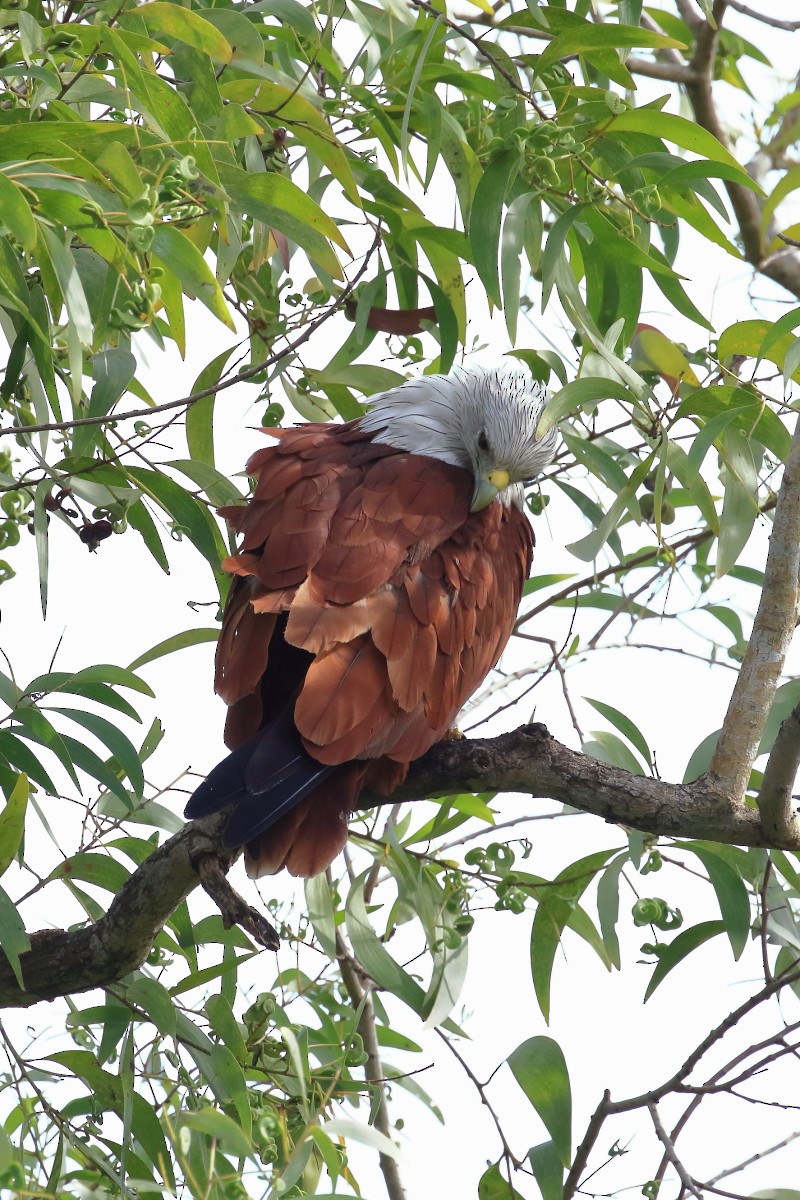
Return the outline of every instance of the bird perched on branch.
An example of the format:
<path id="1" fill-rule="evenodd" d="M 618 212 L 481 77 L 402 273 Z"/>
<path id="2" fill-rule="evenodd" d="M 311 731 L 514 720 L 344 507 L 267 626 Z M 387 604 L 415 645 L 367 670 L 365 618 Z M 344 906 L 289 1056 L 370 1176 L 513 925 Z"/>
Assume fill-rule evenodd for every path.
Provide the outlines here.
<path id="1" fill-rule="evenodd" d="M 531 563 L 534 538 L 523 508 L 523 482 L 533 479 L 554 456 L 557 430 L 536 437 L 547 391 L 523 374 L 463 369 L 450 376 L 422 376 L 372 398 L 368 414 L 348 423 L 264 430 L 276 443 L 256 452 L 246 468 L 258 480 L 248 505 L 220 510 L 241 537 L 240 550 L 222 565 L 235 576 L 223 619 L 216 660 L 216 689 L 229 706 L 224 740 L 232 753 L 214 768 L 189 801 L 185 815 L 193 819 L 233 806 L 223 839 L 228 847 L 245 846 L 248 872 L 255 877 L 284 868 L 305 877 L 322 871 L 345 845 L 348 818 L 364 788 L 387 795 L 403 781 L 409 765 L 450 730 L 460 709 L 497 662 L 509 638 Z"/>

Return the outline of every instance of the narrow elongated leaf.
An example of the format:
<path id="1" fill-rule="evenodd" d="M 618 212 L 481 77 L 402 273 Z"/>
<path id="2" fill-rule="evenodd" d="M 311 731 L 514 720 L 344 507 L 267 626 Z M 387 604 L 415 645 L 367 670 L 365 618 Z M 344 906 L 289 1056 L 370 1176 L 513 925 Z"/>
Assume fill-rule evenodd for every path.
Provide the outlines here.
<path id="1" fill-rule="evenodd" d="M 662 950 L 646 990 L 644 998 L 646 1002 L 669 972 L 691 953 L 713 937 L 726 932 L 724 921 L 714 920 L 700 923 L 685 930 L 678 934 L 671 943 Z"/>
<path id="2" fill-rule="evenodd" d="M 580 410 L 585 405 L 590 405 L 601 400 L 613 398 L 628 402 L 632 407 L 636 407 L 636 399 L 625 385 L 615 380 L 603 377 L 582 377 L 568 383 L 550 397 L 540 420 L 537 433 L 540 437 L 565 417 Z"/>
<path id="3" fill-rule="evenodd" d="M 175 1037 L 177 1028 L 175 1007 L 166 988 L 156 980 L 147 976 L 141 975 L 128 986 L 127 997 L 131 1002 L 144 1011 L 159 1031 L 166 1036 Z"/>
<path id="4" fill-rule="evenodd" d="M 333 960 L 336 956 L 336 941 L 335 937 L 336 925 L 330 885 L 324 872 L 305 880 L 305 896 L 307 912 L 317 938 L 324 952 Z"/>
<path id="5" fill-rule="evenodd" d="M 96 354 L 92 360 L 92 371 L 94 382 L 87 410 L 84 415 L 88 417 L 105 417 L 126 391 L 136 371 L 136 360 L 131 352 L 120 347 L 113 347 Z M 100 434 L 100 426 L 80 426 L 75 429 L 73 439 L 73 452 L 75 456 L 88 455 Z"/>
<path id="6" fill-rule="evenodd" d="M 616 930 L 619 913 L 619 892 L 620 874 L 628 859 L 627 853 L 622 853 L 610 863 L 601 876 L 598 884 L 597 895 L 597 903 L 600 928 L 609 957 L 614 965 L 619 969 L 620 965 L 619 941 Z"/>
<path id="7" fill-rule="evenodd" d="M 535 1146 L 530 1149 L 528 1156 L 538 1186 L 542 1194 L 542 1200 L 563 1200 L 563 1186 L 564 1168 L 557 1151 L 554 1142 L 551 1140 Z"/>
<path id="8" fill-rule="evenodd" d="M 344 1137 L 367 1146 L 390 1158 L 397 1159 L 401 1157 L 399 1148 L 392 1140 L 373 1127 L 349 1118 L 335 1118 L 326 1122 L 322 1127 L 326 1133 L 335 1137 Z"/>
<path id="9" fill-rule="evenodd" d="M 552 972 L 556 951 L 565 927 L 569 922 L 574 905 L 596 874 L 605 864 L 614 851 L 608 850 L 590 855 L 568 866 L 552 882 L 551 888 L 545 891 L 537 909 L 531 933 L 531 967 L 536 996 L 545 1020 L 549 1020 L 550 990 Z"/>
<path id="10" fill-rule="evenodd" d="M 546 1127 L 562 1164 L 567 1167 L 571 1160 L 571 1117 L 572 1113 L 570 1080 L 565 1059 L 559 1044 L 547 1036 L 536 1036 L 525 1041 L 508 1056 L 507 1062 L 515 1078 Z"/>
<path id="11" fill-rule="evenodd" d="M 482 1176 L 478 1183 L 478 1200 L 524 1200 L 520 1194 L 503 1174 L 499 1163 L 490 1165 Z"/>
<path id="12" fill-rule="evenodd" d="M 130 665 L 129 670 L 135 670 L 160 658 L 184 648 L 208 642 L 214 642 L 218 640 L 219 634 L 219 628 L 208 628 L 183 631 L 168 638 L 157 644 L 133 661 Z"/>
<path id="13" fill-rule="evenodd" d="M 30 793 L 30 785 L 26 775 L 22 772 L 5 806 L 0 814 L 0 875 L 4 874 L 13 861 L 22 842 L 28 801 Z"/>
<path id="14" fill-rule="evenodd" d="M 652 760 L 650 750 L 647 741 L 644 736 L 632 720 L 615 708 L 603 702 L 586 697 L 583 698 L 611 722 L 636 748 L 648 764 L 652 767 Z"/>
<path id="15" fill-rule="evenodd" d="M 58 879 L 79 880 L 99 886 L 111 892 L 117 892 L 128 880 L 130 873 L 124 865 L 108 855 L 91 852 L 85 852 L 67 859 L 52 871 L 48 879 Z"/>
<path id="16" fill-rule="evenodd" d="M 216 397 L 211 395 L 194 402 L 188 407 L 186 415 L 186 437 L 190 455 L 194 459 L 214 465 L 213 416 Z M 198 393 L 216 385 L 234 349 L 228 348 L 217 355 L 204 367 L 192 385 L 191 394 Z"/>
<path id="17" fill-rule="evenodd" d="M 737 182 L 760 193 L 761 189 L 719 140 L 695 122 L 674 114 L 650 108 L 628 110 L 614 117 L 611 127 L 612 131 L 626 131 L 650 134 L 701 155 L 710 160 L 725 163 L 733 173 Z"/>
<path id="18" fill-rule="evenodd" d="M 26 251 L 32 251 L 35 247 L 37 236 L 36 221 L 23 192 L 8 175 L 0 171 L 0 220 L 10 234 Z"/>
<path id="19" fill-rule="evenodd" d="M 32 705 L 20 706 L 13 715 L 20 727 L 12 732 L 25 736 L 45 746 L 53 752 L 76 786 L 81 789 L 71 755 L 64 740 L 51 723 L 39 709 Z"/>
<path id="20" fill-rule="evenodd" d="M 686 49 L 685 44 L 661 34 L 638 27 L 615 24 L 594 24 L 586 21 L 575 27 L 558 34 L 550 43 L 538 60 L 538 70 L 543 71 L 559 60 L 570 55 L 602 50 L 616 50 L 622 48 L 641 47 Z"/>
<path id="21" fill-rule="evenodd" d="M 469 233 L 474 263 L 491 301 L 499 307 L 501 300 L 498 260 L 501 220 L 504 203 L 521 163 L 519 151 L 515 149 L 501 152 L 487 167 L 475 192 L 472 205 Z"/>
<path id="22" fill-rule="evenodd" d="M 175 38 L 205 53 L 218 62 L 227 64 L 232 60 L 233 51 L 226 38 L 217 28 L 198 13 L 169 3 L 155 2 L 142 5 L 122 15 L 122 24 L 142 22 L 150 33 Z"/>
<path id="23" fill-rule="evenodd" d="M 26 932 L 24 924 L 15 906 L 5 891 L 0 886 L 0 947 L 8 959 L 20 988 L 25 987 L 20 964 L 20 956 L 30 949 L 30 941 Z"/>
<path id="24" fill-rule="evenodd" d="M 226 550 L 217 526 L 210 515 L 205 505 L 196 500 L 175 481 L 159 472 L 139 467 L 128 467 L 127 471 L 133 481 L 156 500 L 172 518 L 178 530 L 186 535 L 209 562 L 216 573 Z"/>
<path id="25" fill-rule="evenodd" d="M 82 740 L 75 739 L 65 734 L 63 741 L 69 752 L 74 765 L 97 781 L 110 792 L 114 794 L 123 804 L 126 814 L 130 813 L 133 806 L 133 800 L 117 775 L 104 761 L 97 753 Z"/>
<path id="26" fill-rule="evenodd" d="M 223 294 L 214 274 L 201 253 L 189 238 L 173 225 L 163 224 L 154 228 L 153 251 L 165 268 L 175 274 L 188 295 L 197 298 L 224 324 L 233 331 L 235 326 Z"/>
<path id="27" fill-rule="evenodd" d="M 3 728 L 0 732 L 0 755 L 4 758 L 19 772 L 25 772 L 28 777 L 51 794 L 55 794 L 57 789 L 46 770 L 41 764 L 28 745 L 22 739 Z"/>
<path id="28" fill-rule="evenodd" d="M 355 953 L 370 977 L 402 1000 L 418 1013 L 423 1013 L 425 993 L 419 985 L 391 956 L 383 946 L 373 929 L 368 917 L 364 900 L 363 891 L 369 872 L 364 872 L 352 885 L 346 907 L 346 921 L 348 933 Z"/>
<path id="29" fill-rule="evenodd" d="M 684 850 L 693 854 L 699 859 L 705 868 L 716 894 L 725 928 L 735 958 L 739 959 L 747 944 L 750 932 L 751 910 L 748 891 L 742 878 L 724 856 L 724 847 L 717 848 L 697 842 L 685 842 L 680 844 Z"/>
<path id="30" fill-rule="evenodd" d="M 111 722 L 98 714 L 75 709 L 55 709 L 51 710 L 75 722 L 93 734 L 105 745 L 123 769 L 134 788 L 137 795 L 141 796 L 144 788 L 144 778 L 137 751 L 126 735 Z"/>

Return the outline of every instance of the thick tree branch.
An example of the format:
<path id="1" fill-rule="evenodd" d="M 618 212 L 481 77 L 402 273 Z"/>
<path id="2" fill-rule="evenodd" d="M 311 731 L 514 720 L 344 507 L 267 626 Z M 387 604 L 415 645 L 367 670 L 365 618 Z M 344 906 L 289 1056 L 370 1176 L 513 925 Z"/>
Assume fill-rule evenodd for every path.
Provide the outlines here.
<path id="1" fill-rule="evenodd" d="M 761 789 L 757 799 L 763 828 L 767 836 L 779 839 L 791 838 L 797 834 L 798 824 L 794 809 L 792 790 L 800 764 L 800 705 L 782 723 L 771 752 L 765 770 Z"/>
<path id="2" fill-rule="evenodd" d="M 739 227 L 745 258 L 757 270 L 800 298 L 800 254 L 793 248 L 783 249 L 766 257 L 766 247 L 762 229 L 761 208 L 758 197 L 751 189 L 733 182 L 726 182 L 725 186 Z M 713 95 L 713 71 L 719 31 L 709 23 L 697 18 L 688 2 L 678 5 L 685 20 L 692 16 L 691 24 L 697 39 L 695 53 L 690 64 L 691 77 L 684 84 L 697 123 L 713 134 L 725 147 L 729 146 L 729 139 L 719 117 Z M 728 0 L 717 0 L 714 9 L 714 18 L 718 27 L 724 16 Z"/>
<path id="3" fill-rule="evenodd" d="M 785 836 L 768 836 L 757 813 L 740 804 L 731 804 L 717 785 L 705 778 L 690 784 L 672 784 L 649 777 L 634 775 L 574 751 L 554 739 L 542 725 L 529 725 L 494 739 L 445 741 L 411 766 L 407 782 L 390 797 L 364 797 L 365 804 L 382 804 L 471 791 L 521 792 L 535 798 L 552 798 L 602 818 L 656 835 L 706 839 L 722 843 L 800 849 L 800 831 L 794 829 Z M 158 932 L 177 905 L 202 881 L 198 872 L 205 857 L 216 859 L 223 874 L 237 857 L 220 852 L 221 834 L 226 812 L 189 825 L 152 854 L 127 881 L 100 922 L 76 931 L 49 931 L 33 935 L 31 949 L 20 958 L 25 986 L 21 990 L 7 961 L 0 958 L 0 1007 L 27 1007 L 40 1001 L 109 984 L 134 970 L 144 961 Z"/>
<path id="4" fill-rule="evenodd" d="M 142 964 L 147 956 L 158 933 L 175 908 L 201 882 L 195 864 L 205 857 L 214 856 L 228 868 L 238 855 L 234 852 L 225 856 L 221 850 L 221 835 L 225 820 L 224 814 L 188 825 L 159 848 L 133 873 L 113 900 L 108 911 L 100 921 L 75 931 L 49 930 L 31 936 L 31 950 L 21 956 L 21 967 L 25 986 L 21 990 L 6 958 L 0 955 L 0 1007 L 27 1007 L 40 1001 L 80 992 L 118 980 Z"/>
<path id="5" fill-rule="evenodd" d="M 535 723 L 494 739 L 441 742 L 411 766 L 407 781 L 391 795 L 391 802 L 469 791 L 513 791 L 564 802 L 611 822 L 625 824 L 656 835 L 699 838 L 731 844 L 767 845 L 757 814 L 743 806 L 727 805 L 725 795 L 702 779 L 690 784 L 672 784 L 650 777 L 634 775 L 574 751 L 552 738 L 544 726 Z M 390 802 L 372 797 L 371 803 Z"/>
<path id="6" fill-rule="evenodd" d="M 798 420 L 777 499 L 761 597 L 748 646 L 733 692 L 710 768 L 710 779 L 729 796 L 733 804 L 741 802 L 748 784 L 750 771 L 757 755 L 765 724 L 797 621 L 800 567 L 800 424 Z"/>

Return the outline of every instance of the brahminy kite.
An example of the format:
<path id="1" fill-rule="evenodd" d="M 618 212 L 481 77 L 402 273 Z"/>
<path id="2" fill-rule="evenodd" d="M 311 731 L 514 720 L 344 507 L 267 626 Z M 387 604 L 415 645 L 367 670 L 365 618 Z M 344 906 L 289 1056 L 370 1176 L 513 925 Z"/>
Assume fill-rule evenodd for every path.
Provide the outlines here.
<path id="1" fill-rule="evenodd" d="M 555 454 L 557 430 L 536 436 L 547 391 L 521 373 L 461 369 L 450 375 L 415 378 L 372 398 L 367 415 L 349 422 L 264 430 L 276 443 L 255 453 L 246 469 L 258 481 L 249 504 L 220 510 L 242 538 L 239 550 L 222 565 L 235 576 L 225 611 L 216 657 L 216 689 L 229 706 L 224 740 L 231 751 L 188 801 L 186 816 L 194 819 L 233 806 L 223 838 L 227 847 L 245 846 L 248 872 L 255 877 L 287 867 L 294 875 L 311 876 L 326 868 L 347 841 L 347 820 L 364 788 L 388 796 L 404 778 L 410 764 L 450 730 L 459 711 L 497 662 L 510 636 L 532 558 L 534 535 L 523 509 L 523 483 L 536 477 Z"/>

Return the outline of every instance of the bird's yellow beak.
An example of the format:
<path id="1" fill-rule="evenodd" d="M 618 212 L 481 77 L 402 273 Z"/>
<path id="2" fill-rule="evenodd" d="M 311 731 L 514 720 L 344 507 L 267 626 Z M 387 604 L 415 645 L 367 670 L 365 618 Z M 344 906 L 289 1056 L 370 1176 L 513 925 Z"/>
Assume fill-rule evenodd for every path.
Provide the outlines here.
<path id="1" fill-rule="evenodd" d="M 499 493 L 509 486 L 510 476 L 506 469 L 498 468 L 477 479 L 472 499 L 470 511 L 477 512 L 487 507 L 496 497 Z"/>

